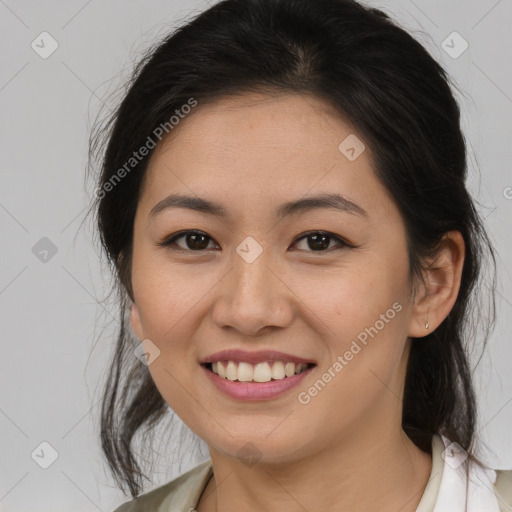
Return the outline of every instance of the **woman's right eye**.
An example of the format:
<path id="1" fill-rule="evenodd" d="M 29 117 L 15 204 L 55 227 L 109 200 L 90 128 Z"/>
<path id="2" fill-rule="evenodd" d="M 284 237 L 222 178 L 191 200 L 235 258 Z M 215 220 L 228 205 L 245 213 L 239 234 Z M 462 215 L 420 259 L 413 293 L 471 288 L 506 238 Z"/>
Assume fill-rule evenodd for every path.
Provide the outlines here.
<path id="1" fill-rule="evenodd" d="M 214 240 L 205 233 L 198 231 L 193 231 L 189 230 L 174 234 L 156 245 L 173 248 L 173 246 L 176 246 L 184 252 L 198 251 L 202 251 L 208 248 L 208 240 L 212 241 Z M 185 246 L 176 243 L 179 239 L 184 239 Z"/>

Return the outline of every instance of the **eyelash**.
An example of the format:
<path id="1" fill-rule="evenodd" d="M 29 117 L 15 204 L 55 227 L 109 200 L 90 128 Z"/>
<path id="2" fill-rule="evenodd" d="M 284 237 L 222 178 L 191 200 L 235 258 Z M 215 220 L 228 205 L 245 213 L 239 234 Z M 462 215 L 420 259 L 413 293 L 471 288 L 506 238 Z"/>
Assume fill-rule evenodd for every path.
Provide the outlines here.
<path id="1" fill-rule="evenodd" d="M 189 234 L 194 234 L 203 235 L 213 241 L 215 240 L 205 233 L 197 230 L 186 230 L 174 234 L 162 241 L 157 243 L 158 246 L 172 249 L 179 252 L 201 253 L 206 251 L 207 249 L 196 250 L 179 248 L 177 249 L 172 247 L 178 239 L 182 238 Z M 338 249 L 347 248 L 354 248 L 357 247 L 338 236 L 326 231 L 310 231 L 298 237 L 294 243 L 296 243 L 314 234 L 318 234 L 327 236 L 332 240 L 338 241 L 339 245 Z M 331 252 L 332 247 L 329 249 L 316 251 L 310 250 L 305 252 L 318 253 L 322 253 Z"/>

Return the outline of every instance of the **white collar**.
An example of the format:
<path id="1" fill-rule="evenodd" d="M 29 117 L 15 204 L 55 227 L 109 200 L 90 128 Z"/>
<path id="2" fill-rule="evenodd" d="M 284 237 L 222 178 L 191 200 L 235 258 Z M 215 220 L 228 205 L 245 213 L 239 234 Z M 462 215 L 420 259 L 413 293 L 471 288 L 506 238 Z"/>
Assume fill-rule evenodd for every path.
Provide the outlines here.
<path id="1" fill-rule="evenodd" d="M 470 463 L 466 453 L 457 443 L 453 443 L 444 436 L 440 435 L 445 448 L 442 454 L 444 461 L 442 476 L 437 498 L 433 512 L 500 512 L 498 500 L 495 493 L 494 486 L 496 479 L 496 471 L 484 469 L 474 463 Z M 469 464 L 469 483 L 466 473 Z M 466 483 L 469 487 L 466 493 Z"/>

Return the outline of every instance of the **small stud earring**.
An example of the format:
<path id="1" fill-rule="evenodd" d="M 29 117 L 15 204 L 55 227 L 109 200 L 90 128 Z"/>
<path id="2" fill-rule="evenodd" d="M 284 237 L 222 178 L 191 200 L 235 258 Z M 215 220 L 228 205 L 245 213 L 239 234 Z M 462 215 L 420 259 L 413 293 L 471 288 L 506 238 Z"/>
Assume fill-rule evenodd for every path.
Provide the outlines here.
<path id="1" fill-rule="evenodd" d="M 425 327 L 428 331 L 429 328 L 429 324 L 428 321 L 426 321 L 425 326 Z"/>

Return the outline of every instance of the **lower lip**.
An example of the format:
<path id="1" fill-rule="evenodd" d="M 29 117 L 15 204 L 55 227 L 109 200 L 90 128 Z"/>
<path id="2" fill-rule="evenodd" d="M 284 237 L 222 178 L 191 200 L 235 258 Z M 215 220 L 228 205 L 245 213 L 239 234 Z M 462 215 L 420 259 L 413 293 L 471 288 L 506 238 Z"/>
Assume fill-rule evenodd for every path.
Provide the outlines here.
<path id="1" fill-rule="evenodd" d="M 201 366 L 216 387 L 222 392 L 232 398 L 247 401 L 252 401 L 267 400 L 275 398 L 298 385 L 310 372 L 314 367 L 309 368 L 303 372 L 290 377 L 286 377 L 283 379 L 260 383 L 252 382 L 231 381 L 221 377 L 206 368 L 207 367 Z"/>

